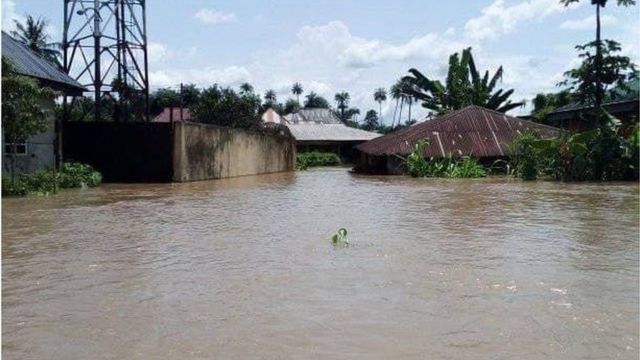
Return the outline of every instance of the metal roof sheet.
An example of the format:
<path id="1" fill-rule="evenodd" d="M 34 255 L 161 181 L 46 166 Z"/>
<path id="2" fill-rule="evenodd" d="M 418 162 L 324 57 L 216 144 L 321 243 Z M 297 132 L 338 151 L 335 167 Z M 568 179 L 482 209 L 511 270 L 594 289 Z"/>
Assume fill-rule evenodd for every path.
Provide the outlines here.
<path id="1" fill-rule="evenodd" d="M 425 150 L 425 156 L 431 157 L 458 156 L 468 155 L 479 157 L 498 157 L 506 155 L 507 147 L 517 135 L 529 129 L 537 132 L 542 136 L 549 137 L 558 135 L 561 130 L 553 127 L 532 122 L 514 117 L 495 111 L 476 106 L 470 106 L 463 109 L 432 119 L 375 139 L 360 145 L 356 148 L 366 154 L 375 155 L 408 154 L 414 151 L 417 140 L 428 139 L 429 143 Z"/>
<path id="2" fill-rule="evenodd" d="M 296 113 L 288 114 L 285 118 L 288 122 L 293 124 L 302 123 L 330 124 L 343 124 L 340 120 L 331 109 L 321 108 L 306 108 L 298 110 Z"/>
<path id="3" fill-rule="evenodd" d="M 288 124 L 287 126 L 296 140 L 299 141 L 367 141 L 375 138 L 381 136 L 380 134 L 350 127 L 343 124 L 325 124 L 308 123 L 304 124 Z"/>
<path id="4" fill-rule="evenodd" d="M 2 34 L 2 56 L 9 58 L 16 68 L 18 73 L 45 81 L 47 85 L 58 90 L 69 90 L 80 93 L 87 90 L 84 86 L 51 63 L 38 55 L 30 49 L 3 31 Z"/>

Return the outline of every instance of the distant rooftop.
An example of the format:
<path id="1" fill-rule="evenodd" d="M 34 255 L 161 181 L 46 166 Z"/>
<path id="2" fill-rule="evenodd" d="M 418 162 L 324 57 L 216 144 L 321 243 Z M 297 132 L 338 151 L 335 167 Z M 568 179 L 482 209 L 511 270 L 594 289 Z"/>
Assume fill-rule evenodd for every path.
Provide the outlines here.
<path id="1" fill-rule="evenodd" d="M 306 123 L 327 124 L 342 124 L 342 122 L 331 109 L 321 108 L 302 108 L 298 112 L 287 115 L 283 118 L 290 124 Z"/>
<path id="2" fill-rule="evenodd" d="M 276 111 L 271 108 L 270 108 L 265 111 L 261 117 L 262 121 L 266 123 L 271 123 L 280 124 L 284 122 L 282 118 Z"/>
<path id="3" fill-rule="evenodd" d="M 181 121 L 180 112 L 180 108 L 167 108 L 169 107 L 163 109 L 161 113 L 151 120 L 151 122 L 162 123 L 168 123 L 172 121 L 176 122 Z M 188 108 L 182 108 L 182 117 L 183 121 L 191 121 L 192 115 Z"/>
<path id="4" fill-rule="evenodd" d="M 76 80 L 71 77 L 56 66 L 43 58 L 2 30 L 2 56 L 8 58 L 15 67 L 17 72 L 23 75 L 35 78 L 39 80 L 43 86 L 51 87 L 55 90 L 62 91 L 69 95 L 81 95 L 87 89 Z"/>
<path id="5" fill-rule="evenodd" d="M 296 124 L 287 124 L 290 131 L 297 141 L 367 141 L 375 138 L 381 136 L 380 134 L 346 126 L 343 124 L 328 124 L 306 123 L 300 123 Z"/>

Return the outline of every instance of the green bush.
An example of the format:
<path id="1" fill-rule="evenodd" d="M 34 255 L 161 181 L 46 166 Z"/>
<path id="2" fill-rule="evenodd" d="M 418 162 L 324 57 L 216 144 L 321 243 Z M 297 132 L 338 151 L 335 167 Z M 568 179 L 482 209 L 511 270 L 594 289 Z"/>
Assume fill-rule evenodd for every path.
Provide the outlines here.
<path id="1" fill-rule="evenodd" d="M 538 135 L 531 131 L 526 131 L 516 137 L 508 147 L 508 152 L 515 175 L 525 180 L 535 180 L 538 176 L 541 161 L 541 157 L 536 145 L 536 144 L 540 139 Z"/>
<path id="2" fill-rule="evenodd" d="M 60 188 L 73 188 L 86 186 L 91 187 L 98 186 L 102 181 L 102 175 L 89 165 L 78 163 L 65 163 L 62 167 L 60 175 Z"/>
<path id="3" fill-rule="evenodd" d="M 625 138 L 616 126 L 598 128 L 580 133 L 570 134 L 564 134 L 557 138 L 551 139 L 540 139 L 530 134 L 525 133 L 517 137 L 510 147 L 511 164 L 516 170 L 515 175 L 526 180 L 535 178 L 541 174 L 559 180 L 569 181 L 604 180 L 635 180 L 639 178 L 638 167 L 640 148 L 640 128 L 636 125 Z"/>
<path id="4" fill-rule="evenodd" d="M 457 159 L 452 158 L 451 156 L 437 159 L 431 158 L 427 160 L 424 156 L 425 147 L 429 144 L 427 140 L 419 140 L 416 144 L 415 150 L 405 159 L 408 174 L 414 177 L 437 177 L 460 178 L 470 178 L 487 177 L 487 170 L 473 158 L 467 156 Z"/>
<path id="5" fill-rule="evenodd" d="M 339 157 L 335 153 L 312 151 L 314 152 L 306 152 L 298 154 L 296 160 L 296 168 L 300 170 L 305 170 L 310 167 L 325 166 L 331 166 L 340 165 L 341 161 Z"/>
<path id="6" fill-rule="evenodd" d="M 27 175 L 19 175 L 12 180 L 8 177 L 3 175 L 2 180 L 2 196 L 24 196 L 30 194 L 37 194 L 46 195 L 56 193 L 59 188 L 77 188 L 86 186 L 91 187 L 99 185 L 102 180 L 101 174 L 89 165 L 78 163 L 64 163 L 60 172 L 43 170 Z"/>

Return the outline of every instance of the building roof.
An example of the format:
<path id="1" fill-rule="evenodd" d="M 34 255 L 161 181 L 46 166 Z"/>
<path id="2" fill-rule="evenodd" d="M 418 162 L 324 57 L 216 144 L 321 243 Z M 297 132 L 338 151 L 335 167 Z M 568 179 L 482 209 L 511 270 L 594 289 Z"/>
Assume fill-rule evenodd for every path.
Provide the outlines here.
<path id="1" fill-rule="evenodd" d="M 265 111 L 261 117 L 262 121 L 266 123 L 273 123 L 280 124 L 284 122 L 282 118 L 276 111 L 271 108 L 270 108 Z"/>
<path id="2" fill-rule="evenodd" d="M 425 156 L 431 157 L 458 156 L 468 155 L 479 157 L 500 157 L 506 155 L 507 147 L 518 134 L 530 129 L 545 137 L 557 136 L 561 130 L 553 127 L 528 121 L 477 106 L 470 106 L 430 120 L 425 121 L 359 145 L 357 149 L 365 154 L 374 155 L 408 154 L 414 151 L 417 140 L 428 139 L 429 143 L 425 150 Z"/>
<path id="3" fill-rule="evenodd" d="M 380 134 L 350 127 L 343 124 L 301 123 L 296 124 L 287 124 L 287 126 L 294 137 L 298 141 L 367 141 L 375 138 L 381 136 Z"/>
<path id="4" fill-rule="evenodd" d="M 74 79 L 60 69 L 43 58 L 2 30 L 2 56 L 7 58 L 12 62 L 15 67 L 17 72 L 20 74 L 38 79 L 42 85 L 50 87 L 56 90 L 62 91 L 69 95 L 82 95 L 83 92 L 88 90 Z"/>
<path id="5" fill-rule="evenodd" d="M 284 116 L 285 120 L 290 124 L 306 123 L 327 124 L 342 124 L 342 122 L 331 109 L 321 108 L 303 108 L 294 113 Z"/>
<path id="6" fill-rule="evenodd" d="M 174 122 L 181 121 L 180 112 L 181 109 L 179 108 L 164 108 L 162 112 L 151 120 L 151 122 L 162 123 L 168 123 L 173 120 Z M 182 108 L 182 121 L 191 121 L 192 115 L 188 108 Z M 173 111 L 173 116 L 171 115 Z"/>
<path id="7" fill-rule="evenodd" d="M 546 115 L 548 120 L 563 120 L 571 118 L 575 118 L 577 113 L 592 109 L 594 106 L 585 106 L 577 103 L 573 103 L 558 108 Z M 603 108 L 612 114 L 615 115 L 623 113 L 637 113 L 639 107 L 640 99 L 634 99 L 612 102 L 603 104 Z"/>

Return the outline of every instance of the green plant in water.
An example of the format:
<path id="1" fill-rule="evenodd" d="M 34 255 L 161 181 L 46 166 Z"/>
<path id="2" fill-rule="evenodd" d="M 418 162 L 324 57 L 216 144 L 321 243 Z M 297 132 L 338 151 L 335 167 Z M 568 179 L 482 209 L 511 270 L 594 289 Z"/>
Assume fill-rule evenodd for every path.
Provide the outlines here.
<path id="1" fill-rule="evenodd" d="M 485 177 L 487 172 L 482 165 L 478 163 L 475 159 L 468 156 L 464 156 L 459 159 L 455 159 L 450 156 L 438 159 L 432 157 L 427 160 L 424 155 L 426 147 L 430 144 L 427 139 L 418 140 L 415 146 L 415 150 L 404 159 L 409 175 L 416 177 L 439 177 L 462 178 L 472 178 Z"/>
<path id="2" fill-rule="evenodd" d="M 329 152 L 325 152 L 311 151 L 313 152 L 308 152 L 298 153 L 296 160 L 296 168 L 299 170 L 305 170 L 310 167 L 325 166 L 331 166 L 340 165 L 341 161 L 337 154 Z"/>
<path id="3" fill-rule="evenodd" d="M 2 196 L 23 196 L 31 194 L 45 195 L 54 194 L 61 188 L 95 187 L 102 182 L 102 175 L 89 165 L 78 163 L 64 163 L 61 168 L 60 172 L 48 170 L 43 170 L 27 175 L 25 174 L 17 176 L 12 182 L 7 176 L 2 176 Z"/>
<path id="4" fill-rule="evenodd" d="M 343 244 L 344 246 L 348 246 L 349 244 L 349 240 L 347 236 L 348 231 L 344 228 L 340 228 L 336 233 L 332 235 L 331 240 L 334 245 L 338 245 Z"/>

